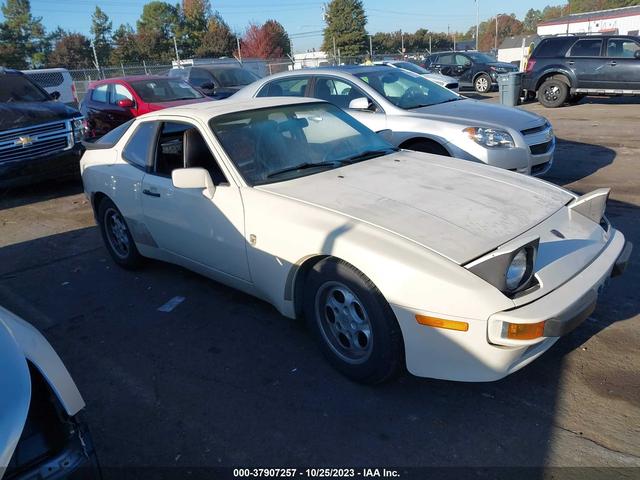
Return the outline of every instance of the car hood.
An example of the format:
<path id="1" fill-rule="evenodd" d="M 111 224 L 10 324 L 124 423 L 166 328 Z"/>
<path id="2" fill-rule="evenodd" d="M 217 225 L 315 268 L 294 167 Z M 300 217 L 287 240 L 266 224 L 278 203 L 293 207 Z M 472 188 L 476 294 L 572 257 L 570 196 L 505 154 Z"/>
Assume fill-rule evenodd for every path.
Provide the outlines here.
<path id="1" fill-rule="evenodd" d="M 438 253 L 459 264 L 463 264 L 492 250 L 532 228 L 559 210 L 575 197 L 565 190 L 537 179 L 495 168 L 455 159 L 416 152 L 402 151 L 397 153 L 309 176 L 262 186 L 257 188 L 334 211 L 392 232 Z"/>
<path id="2" fill-rule="evenodd" d="M 521 109 L 469 99 L 464 99 L 455 101 L 443 103 L 406 111 L 409 116 L 435 116 L 437 120 L 455 121 L 461 124 L 472 126 L 482 126 L 489 124 L 498 127 L 510 127 L 519 131 L 541 125 L 546 121 L 542 116 Z"/>
<path id="3" fill-rule="evenodd" d="M 0 103 L 0 132 L 45 123 L 53 122 L 57 120 L 64 120 L 81 115 L 76 109 L 71 108 L 63 103 L 56 101 L 46 101 L 44 102 L 20 102 Z"/>
<path id="4" fill-rule="evenodd" d="M 2 309 L 0 309 L 0 364 L 2 371 L 0 375 L 0 427 L 0 477 L 2 477 L 2 471 L 8 464 L 14 451 L 23 429 L 27 417 L 31 395 L 31 387 L 30 376 L 26 359 L 22 350 L 17 344 L 11 331 L 4 322 L 2 316 Z"/>

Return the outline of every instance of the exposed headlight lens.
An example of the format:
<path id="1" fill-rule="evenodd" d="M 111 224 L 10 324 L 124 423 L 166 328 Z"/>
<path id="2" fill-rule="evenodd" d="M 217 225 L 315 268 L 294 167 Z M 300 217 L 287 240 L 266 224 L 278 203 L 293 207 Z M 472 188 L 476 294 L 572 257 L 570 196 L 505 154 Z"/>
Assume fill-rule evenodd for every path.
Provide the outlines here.
<path id="1" fill-rule="evenodd" d="M 75 141 L 80 141 L 83 139 L 83 135 L 85 127 L 84 122 L 82 117 L 79 117 L 72 120 L 72 128 L 74 136 Z"/>
<path id="2" fill-rule="evenodd" d="M 470 127 L 463 130 L 468 136 L 471 139 L 477 143 L 487 148 L 513 148 L 515 144 L 511 135 L 507 132 L 503 130 L 497 129 L 478 127 Z"/>
<path id="3" fill-rule="evenodd" d="M 506 276 L 506 287 L 510 290 L 515 290 L 520 286 L 527 272 L 528 262 L 526 249 L 523 248 L 514 256 L 507 269 Z"/>

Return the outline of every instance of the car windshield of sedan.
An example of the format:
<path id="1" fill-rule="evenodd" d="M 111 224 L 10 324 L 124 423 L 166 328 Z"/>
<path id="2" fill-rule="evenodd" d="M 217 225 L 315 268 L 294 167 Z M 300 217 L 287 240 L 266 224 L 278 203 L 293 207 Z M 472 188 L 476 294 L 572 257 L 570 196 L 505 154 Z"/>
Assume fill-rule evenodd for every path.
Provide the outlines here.
<path id="1" fill-rule="evenodd" d="M 167 79 L 153 79 L 133 81 L 129 83 L 143 101 L 149 103 L 158 103 L 185 100 L 204 98 L 204 95 L 196 90 L 183 80 L 166 78 Z"/>
<path id="2" fill-rule="evenodd" d="M 385 70 L 358 73 L 355 75 L 368 84 L 389 101 L 396 106 L 403 109 L 412 109 L 434 105 L 462 99 L 448 89 L 440 86 L 423 78 L 397 69 L 391 70 Z"/>
<path id="3" fill-rule="evenodd" d="M 19 74 L 9 75 L 3 75 L 0 84 L 0 102 L 44 102 L 52 99 L 47 94 L 36 86 L 28 79 L 24 76 Z"/>
<path id="4" fill-rule="evenodd" d="M 280 106 L 232 113 L 213 118 L 209 123 L 212 130 L 233 162 L 248 184 L 259 185 L 288 180 L 383 156 L 399 150 L 337 107 L 327 103 L 305 104 Z"/>

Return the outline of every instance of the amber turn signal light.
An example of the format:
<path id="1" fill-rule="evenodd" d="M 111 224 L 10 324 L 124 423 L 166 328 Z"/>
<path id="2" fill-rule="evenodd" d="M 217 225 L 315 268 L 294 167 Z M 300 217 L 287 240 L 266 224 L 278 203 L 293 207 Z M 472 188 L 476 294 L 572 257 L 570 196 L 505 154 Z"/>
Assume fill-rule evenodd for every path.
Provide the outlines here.
<path id="1" fill-rule="evenodd" d="M 419 324 L 432 327 L 439 328 L 454 330 L 459 331 L 468 331 L 469 325 L 465 322 L 456 321 L 421 315 L 416 315 L 416 320 Z"/>
<path id="2" fill-rule="evenodd" d="M 531 324 L 522 324 L 506 323 L 507 329 L 507 339 L 524 340 L 530 340 L 545 336 L 544 335 L 544 331 L 545 321 Z"/>

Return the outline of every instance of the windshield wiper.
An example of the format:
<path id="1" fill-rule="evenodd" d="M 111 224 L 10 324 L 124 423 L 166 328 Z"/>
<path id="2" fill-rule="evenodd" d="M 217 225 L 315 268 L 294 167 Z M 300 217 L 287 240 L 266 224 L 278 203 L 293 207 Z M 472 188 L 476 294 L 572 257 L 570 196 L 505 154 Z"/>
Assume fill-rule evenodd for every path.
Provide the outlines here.
<path id="1" fill-rule="evenodd" d="M 303 170 L 307 169 L 321 167 L 319 168 L 330 167 L 334 167 L 343 163 L 340 161 L 327 161 L 325 162 L 317 162 L 319 163 L 306 162 L 290 167 L 278 170 L 267 175 L 267 178 L 271 178 L 282 174 L 294 171 Z"/>
<path id="2" fill-rule="evenodd" d="M 344 163 L 354 163 L 385 155 L 390 153 L 399 151 L 399 148 L 392 148 L 379 149 L 371 150 L 367 150 L 358 154 L 343 160 Z"/>

